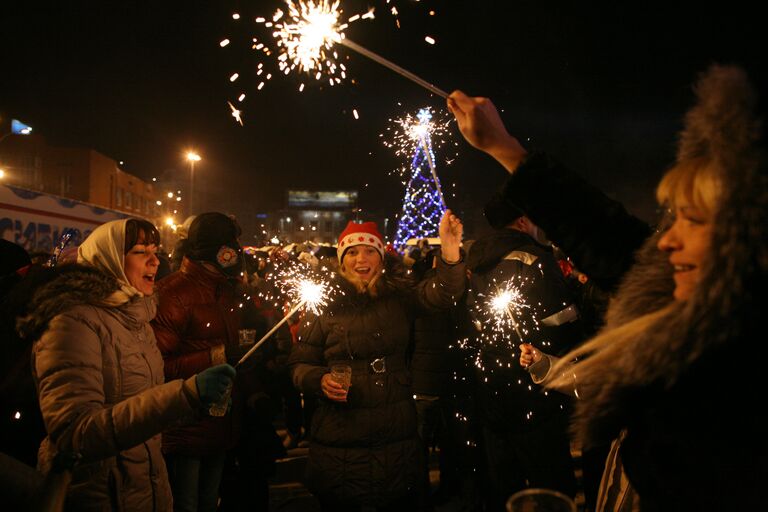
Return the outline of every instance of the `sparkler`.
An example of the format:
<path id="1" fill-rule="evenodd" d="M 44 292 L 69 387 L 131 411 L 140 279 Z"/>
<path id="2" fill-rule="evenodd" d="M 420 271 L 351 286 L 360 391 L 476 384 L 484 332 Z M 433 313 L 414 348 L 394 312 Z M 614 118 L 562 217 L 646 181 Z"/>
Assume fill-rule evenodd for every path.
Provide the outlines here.
<path id="1" fill-rule="evenodd" d="M 62 234 L 57 245 L 54 250 L 53 253 L 46 264 L 48 267 L 52 268 L 56 267 L 59 258 L 64 250 L 69 244 L 74 233 L 74 230 L 68 229 Z"/>
<path id="2" fill-rule="evenodd" d="M 280 272 L 277 276 L 283 292 L 295 303 L 279 322 L 272 327 L 235 365 L 237 367 L 247 359 L 273 334 L 299 310 L 303 307 L 317 315 L 321 314 L 321 309 L 328 304 L 332 290 L 330 282 L 316 277 L 312 278 L 312 273 L 304 264 L 295 264 Z"/>
<path id="3" fill-rule="evenodd" d="M 434 115 L 431 108 L 426 107 L 419 110 L 415 118 L 409 114 L 393 121 L 394 129 L 387 128 L 395 132 L 391 141 L 385 140 L 384 144 L 389 147 L 396 147 L 395 153 L 400 156 L 414 154 L 419 147 L 423 150 L 439 195 L 441 205 L 444 210 L 446 205 L 434 164 L 434 156 L 431 150 L 433 138 L 436 138 L 436 148 L 444 142 L 443 136 L 449 132 L 448 127 L 453 119 L 447 118 L 433 121 Z M 380 133 L 380 137 L 385 136 Z"/>
<path id="4" fill-rule="evenodd" d="M 524 342 L 523 335 L 520 328 L 520 324 L 516 316 L 523 312 L 524 309 L 529 309 L 530 307 L 525 301 L 519 288 L 510 282 L 507 282 L 505 286 L 499 290 L 492 296 L 488 302 L 488 306 L 493 315 L 497 328 L 503 329 L 508 326 L 512 327 L 518 336 L 521 342 Z"/>
<path id="5" fill-rule="evenodd" d="M 499 342 L 506 343 L 512 350 L 515 344 L 506 335 L 512 329 L 522 343 L 532 330 L 538 330 L 538 323 L 535 313 L 535 308 L 528 303 L 524 291 L 527 280 L 516 275 L 496 287 L 495 291 L 490 294 L 482 300 L 478 300 L 474 306 L 477 314 L 476 327 L 480 334 L 479 342 L 493 345 Z M 490 326 L 489 330 L 485 330 L 484 326 Z"/>
<path id="6" fill-rule="evenodd" d="M 346 69 L 343 64 L 337 63 L 338 55 L 334 50 L 335 45 L 340 44 L 386 67 L 437 95 L 446 98 L 447 93 L 418 76 L 347 38 L 344 31 L 351 23 L 360 19 L 370 19 L 374 18 L 373 9 L 362 15 L 357 14 L 351 17 L 344 23 L 340 22 L 339 0 L 332 2 L 328 0 L 286 0 L 287 14 L 278 9 L 270 22 L 261 17 L 256 20 L 269 27 L 274 26 L 276 30 L 272 34 L 281 50 L 278 58 L 280 70 L 285 74 L 296 68 L 309 73 L 314 73 L 316 79 L 320 80 L 324 75 L 328 75 L 330 85 L 338 84 L 346 75 Z"/>
<path id="7" fill-rule="evenodd" d="M 443 98 L 447 98 L 449 94 L 416 75 L 379 55 L 361 46 L 347 38 L 343 38 L 339 43 L 367 57 L 399 74 L 404 77 L 423 87 L 429 91 Z"/>

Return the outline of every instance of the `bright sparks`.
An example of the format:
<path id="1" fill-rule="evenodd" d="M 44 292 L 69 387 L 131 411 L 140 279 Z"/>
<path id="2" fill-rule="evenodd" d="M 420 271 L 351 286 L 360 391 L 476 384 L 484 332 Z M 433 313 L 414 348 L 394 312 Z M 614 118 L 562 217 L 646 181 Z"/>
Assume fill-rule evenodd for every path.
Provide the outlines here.
<path id="1" fill-rule="evenodd" d="M 268 291 L 258 294 L 266 301 L 273 302 L 277 305 L 289 303 L 293 308 L 301 304 L 307 310 L 317 315 L 321 314 L 323 309 L 333 298 L 338 293 L 344 293 L 331 284 L 330 271 L 324 267 L 319 269 L 315 269 L 303 263 L 290 261 L 279 264 L 279 270 L 269 275 L 268 279 L 274 287 L 272 292 Z"/>
<path id="2" fill-rule="evenodd" d="M 297 285 L 298 293 L 301 302 L 311 309 L 327 305 L 325 294 L 325 288 L 323 283 L 319 283 L 308 280 L 301 280 Z"/>
<path id="3" fill-rule="evenodd" d="M 326 0 L 321 0 L 317 4 L 312 0 L 295 4 L 289 0 L 287 4 L 289 16 L 293 22 L 286 22 L 275 26 L 278 30 L 273 34 L 278 40 L 277 46 L 284 48 L 285 59 L 281 60 L 282 65 L 288 65 L 287 60 L 302 71 L 322 70 L 324 62 L 332 75 L 335 71 L 335 64 L 328 57 L 327 51 L 342 38 L 338 24 L 339 13 L 338 8 L 339 0 L 331 4 Z"/>
<path id="4" fill-rule="evenodd" d="M 352 16 L 344 23 L 340 22 L 341 11 L 339 7 L 339 0 L 332 2 L 328 0 L 308 0 L 295 2 L 287 0 L 286 5 L 288 10 L 286 19 L 281 23 L 275 23 L 275 30 L 272 34 L 280 51 L 278 58 L 278 64 L 281 71 L 286 74 L 295 69 L 313 75 L 318 81 L 326 77 L 331 85 L 337 84 L 346 77 L 345 67 L 337 62 L 338 54 L 333 50 L 333 46 L 340 42 L 349 23 L 362 19 L 373 19 L 373 9 L 362 15 L 358 14 Z M 284 15 L 279 9 L 273 18 L 275 22 Z"/>
<path id="5" fill-rule="evenodd" d="M 482 346 L 502 346 L 514 351 L 519 343 L 524 341 L 535 331 L 539 329 L 534 307 L 529 304 L 524 290 L 532 284 L 519 276 L 514 276 L 508 280 L 498 285 L 490 296 L 479 296 L 473 312 L 478 332 L 478 340 Z"/>
<path id="6" fill-rule="evenodd" d="M 448 143 L 451 123 L 456 120 L 444 111 L 433 111 L 431 107 L 426 107 L 419 110 L 415 116 L 409 113 L 402 117 L 394 119 L 389 119 L 390 126 L 386 129 L 386 132 L 379 135 L 384 145 L 395 150 L 396 155 L 410 158 L 418 148 L 431 145 L 435 150 Z M 404 177 L 409 170 L 403 166 L 395 172 Z M 457 147 L 455 140 L 452 144 Z M 455 153 L 451 156 L 455 158 Z"/>
<path id="7" fill-rule="evenodd" d="M 237 122 L 242 126 L 243 126 L 243 122 L 241 116 L 241 111 L 236 108 L 230 101 L 227 102 L 231 110 L 231 114 L 236 121 Z"/>
<path id="8" fill-rule="evenodd" d="M 522 342 L 520 318 L 525 309 L 531 308 L 526 302 L 519 288 L 510 282 L 507 282 L 504 287 L 498 290 L 496 294 L 492 296 L 488 302 L 489 308 L 493 315 L 497 328 L 503 330 L 510 327 L 514 330 Z"/>
<path id="9" fill-rule="evenodd" d="M 346 67 L 338 61 L 338 53 L 332 48 L 344 38 L 344 31 L 352 22 L 367 19 L 374 19 L 373 9 L 363 14 L 355 14 L 345 21 L 341 19 L 342 11 L 339 7 L 339 0 L 286 0 L 285 11 L 278 9 L 269 21 L 263 17 L 256 18 L 256 22 L 272 29 L 272 35 L 276 41 L 277 51 L 277 64 L 282 74 L 287 75 L 295 70 L 306 73 L 320 81 L 325 81 L 332 86 L 340 83 L 346 76 Z M 253 38 L 253 49 L 262 51 L 268 56 L 273 53 L 267 46 Z M 260 69 L 264 63 L 258 63 Z"/>

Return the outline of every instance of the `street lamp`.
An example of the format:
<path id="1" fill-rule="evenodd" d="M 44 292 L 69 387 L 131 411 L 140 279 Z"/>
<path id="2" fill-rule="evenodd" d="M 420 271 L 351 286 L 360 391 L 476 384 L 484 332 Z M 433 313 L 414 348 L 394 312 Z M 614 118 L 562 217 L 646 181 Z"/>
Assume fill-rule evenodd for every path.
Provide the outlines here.
<path id="1" fill-rule="evenodd" d="M 190 215 L 194 214 L 194 200 L 195 196 L 194 191 L 194 173 L 195 163 L 200 161 L 201 157 L 196 153 L 191 151 L 186 154 L 186 158 L 190 164 L 190 202 L 189 213 Z"/>

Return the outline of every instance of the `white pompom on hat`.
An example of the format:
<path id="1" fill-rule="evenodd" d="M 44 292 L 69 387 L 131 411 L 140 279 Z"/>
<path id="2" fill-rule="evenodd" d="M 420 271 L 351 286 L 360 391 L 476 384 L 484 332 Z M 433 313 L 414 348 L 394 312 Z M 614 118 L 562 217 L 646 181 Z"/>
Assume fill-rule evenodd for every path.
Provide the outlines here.
<path id="1" fill-rule="evenodd" d="M 337 254 L 340 264 L 346 250 L 354 245 L 366 245 L 375 248 L 379 253 L 383 261 L 385 247 L 382 236 L 379 231 L 375 222 L 356 223 L 350 220 L 346 227 L 339 237 L 337 249 Z"/>

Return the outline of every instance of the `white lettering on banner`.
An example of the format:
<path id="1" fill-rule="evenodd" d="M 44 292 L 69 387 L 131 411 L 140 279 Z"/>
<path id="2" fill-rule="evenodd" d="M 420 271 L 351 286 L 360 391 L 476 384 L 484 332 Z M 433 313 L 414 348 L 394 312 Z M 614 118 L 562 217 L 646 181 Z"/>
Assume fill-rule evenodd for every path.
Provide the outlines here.
<path id="1" fill-rule="evenodd" d="M 69 230 L 73 231 L 70 246 L 76 247 L 99 225 L 105 222 L 130 217 L 125 213 L 101 208 L 82 202 L 7 185 L 0 185 L 0 237 L 22 246 L 29 252 L 39 251 L 52 252 L 59 241 L 61 234 Z"/>
<path id="2" fill-rule="evenodd" d="M 71 246 L 77 246 L 91 233 L 92 229 L 82 230 L 69 225 L 53 225 L 45 223 L 27 222 L 23 219 L 4 217 L 0 219 L 0 237 L 19 245 L 29 252 L 42 251 L 51 253 L 58 242 L 62 233 L 68 230 L 72 231 Z"/>

